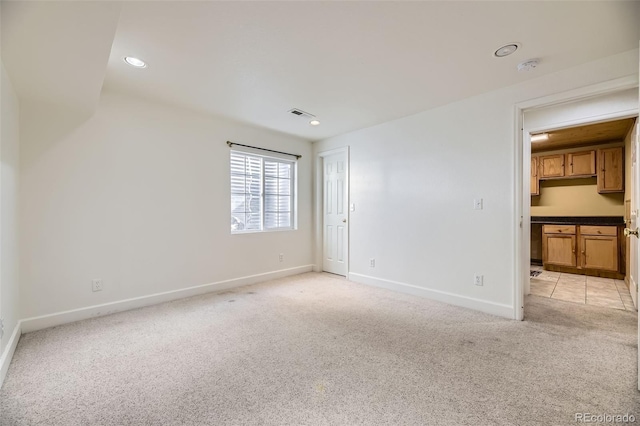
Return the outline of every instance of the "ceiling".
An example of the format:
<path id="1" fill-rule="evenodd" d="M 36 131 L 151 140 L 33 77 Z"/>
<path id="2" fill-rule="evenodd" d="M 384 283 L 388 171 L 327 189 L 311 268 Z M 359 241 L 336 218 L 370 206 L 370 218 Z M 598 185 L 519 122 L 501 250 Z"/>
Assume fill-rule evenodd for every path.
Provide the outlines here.
<path id="1" fill-rule="evenodd" d="M 2 61 L 22 102 L 42 102 L 82 111 L 92 110 L 98 101 L 106 73 L 106 69 L 119 17 L 120 5 L 114 3 L 94 2 L 13 2 L 2 1 L 0 5 L 1 21 L 0 29 Z"/>
<path id="2" fill-rule="evenodd" d="M 501 1 L 355 2 L 349 1 L 245 2 L 134 1 L 128 2 L 2 2 L 2 58 L 20 97 L 41 97 L 52 103 L 59 98 L 81 107 L 96 103 L 100 89 L 121 92 L 316 140 L 388 121 L 621 52 L 637 49 L 640 36 L 640 1 L 591 2 Z M 521 42 L 522 48 L 507 58 L 493 58 L 495 49 L 509 42 Z M 315 115 L 322 124 L 312 127 L 307 120 L 286 112 L 296 107 Z M 541 59 L 539 67 L 528 73 L 517 73 L 516 64 L 531 58 Z M 122 62 L 125 55 L 140 57 L 150 65 L 145 69 L 134 69 Z"/>
<path id="3" fill-rule="evenodd" d="M 532 152 L 537 152 L 573 148 L 595 144 L 616 143 L 622 142 L 635 122 L 635 118 L 624 119 L 587 125 L 578 126 L 554 131 L 545 132 L 548 136 L 548 140 L 537 142 L 531 142 Z"/>

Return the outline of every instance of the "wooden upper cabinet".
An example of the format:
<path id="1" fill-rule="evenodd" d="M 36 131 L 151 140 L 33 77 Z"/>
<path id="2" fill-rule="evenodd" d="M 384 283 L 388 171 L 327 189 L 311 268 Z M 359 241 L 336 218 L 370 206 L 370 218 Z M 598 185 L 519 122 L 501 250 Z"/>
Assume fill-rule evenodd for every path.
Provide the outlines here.
<path id="1" fill-rule="evenodd" d="M 538 157 L 531 157 L 531 168 L 530 187 L 530 191 L 531 195 L 539 195 L 540 191 L 538 171 Z"/>
<path id="2" fill-rule="evenodd" d="M 595 150 L 571 153 L 566 154 L 566 176 L 592 176 L 596 175 L 596 154 Z"/>
<path id="3" fill-rule="evenodd" d="M 597 169 L 597 187 L 599 193 L 621 192 L 624 191 L 624 164 L 623 147 L 608 148 L 599 149 L 597 153 L 597 158 L 598 162 Z"/>
<path id="4" fill-rule="evenodd" d="M 552 155 L 542 156 L 538 157 L 539 165 L 539 178 L 565 177 L 565 154 L 559 154 L 557 155 Z"/>

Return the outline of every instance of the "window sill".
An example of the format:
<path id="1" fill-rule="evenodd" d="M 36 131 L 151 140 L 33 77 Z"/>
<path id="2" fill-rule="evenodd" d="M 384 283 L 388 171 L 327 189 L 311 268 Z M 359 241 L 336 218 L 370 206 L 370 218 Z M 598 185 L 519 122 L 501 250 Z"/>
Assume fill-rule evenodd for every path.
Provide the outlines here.
<path id="1" fill-rule="evenodd" d="M 273 233 L 286 232 L 293 231 L 297 231 L 297 228 L 280 228 L 280 229 L 258 230 L 252 230 L 234 231 L 230 231 L 231 235 L 253 234 Z"/>

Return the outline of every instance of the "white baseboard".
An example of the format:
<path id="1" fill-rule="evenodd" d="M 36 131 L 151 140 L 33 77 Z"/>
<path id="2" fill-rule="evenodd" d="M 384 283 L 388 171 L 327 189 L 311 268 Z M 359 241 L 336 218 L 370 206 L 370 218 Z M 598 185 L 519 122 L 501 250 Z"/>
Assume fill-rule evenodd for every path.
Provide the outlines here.
<path id="1" fill-rule="evenodd" d="M 63 324 L 96 317 L 170 301 L 207 293 L 220 291 L 253 284 L 270 280 L 312 271 L 315 265 L 306 265 L 297 267 L 243 277 L 217 282 L 181 289 L 123 300 L 66 311 L 21 320 L 22 333 L 26 333 Z"/>
<path id="2" fill-rule="evenodd" d="M 21 335 L 21 321 L 18 321 L 9 340 L 8 344 L 2 354 L 0 358 L 0 389 L 2 386 L 7 373 L 16 348 Z"/>
<path id="3" fill-rule="evenodd" d="M 495 303 L 489 301 L 462 296 L 438 290 L 429 289 L 409 284 L 383 279 L 355 273 L 349 273 L 349 280 L 364 284 L 396 291 L 419 296 L 453 305 L 464 307 L 495 315 L 512 319 L 514 318 L 514 310 L 513 306 Z"/>

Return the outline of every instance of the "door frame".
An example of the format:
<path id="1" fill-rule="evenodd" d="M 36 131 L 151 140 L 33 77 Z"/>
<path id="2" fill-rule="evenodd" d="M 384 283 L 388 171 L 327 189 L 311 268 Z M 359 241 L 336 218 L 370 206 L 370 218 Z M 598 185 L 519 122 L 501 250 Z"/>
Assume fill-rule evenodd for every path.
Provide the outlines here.
<path id="1" fill-rule="evenodd" d="M 637 76 L 628 76 L 605 82 L 518 103 L 514 107 L 515 173 L 515 183 L 514 187 L 515 197 L 514 249 L 515 257 L 513 296 L 514 320 L 524 320 L 524 295 L 529 293 L 530 245 L 530 228 L 531 224 L 530 199 L 530 174 L 531 148 L 530 133 L 554 130 L 592 123 L 638 116 L 638 107 L 631 110 L 582 118 L 559 123 L 553 128 L 525 128 L 524 119 L 524 113 L 529 110 L 553 106 L 558 104 L 577 101 L 639 87 Z"/>
<path id="2" fill-rule="evenodd" d="M 346 278 L 349 279 L 350 241 L 350 224 L 351 220 L 350 195 L 350 151 L 349 146 L 323 151 L 316 153 L 315 164 L 315 183 L 314 194 L 315 238 L 315 260 L 314 271 L 319 272 L 323 272 L 324 234 L 323 230 L 324 188 L 324 169 L 323 165 L 324 157 L 330 156 L 335 154 L 344 153 L 345 157 L 345 179 L 347 215 L 346 243 L 345 252 Z"/>

